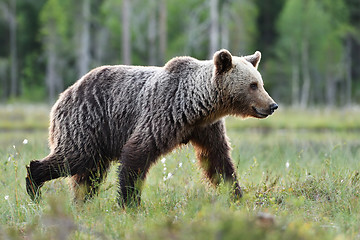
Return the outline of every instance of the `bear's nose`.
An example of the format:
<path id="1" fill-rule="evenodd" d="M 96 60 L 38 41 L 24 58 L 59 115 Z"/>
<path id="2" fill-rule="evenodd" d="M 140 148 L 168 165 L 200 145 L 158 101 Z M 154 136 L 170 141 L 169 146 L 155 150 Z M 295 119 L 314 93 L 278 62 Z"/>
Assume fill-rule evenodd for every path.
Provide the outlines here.
<path id="1" fill-rule="evenodd" d="M 272 103 L 270 106 L 270 112 L 273 113 L 277 108 L 278 110 L 278 105 L 276 103 Z"/>

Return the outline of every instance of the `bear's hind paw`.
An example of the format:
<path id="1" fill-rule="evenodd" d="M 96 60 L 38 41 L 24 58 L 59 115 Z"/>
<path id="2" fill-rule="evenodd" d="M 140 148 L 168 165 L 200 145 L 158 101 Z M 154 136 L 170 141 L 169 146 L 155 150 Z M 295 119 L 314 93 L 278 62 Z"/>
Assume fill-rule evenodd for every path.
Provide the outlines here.
<path id="1" fill-rule="evenodd" d="M 40 190 L 41 186 L 38 186 L 33 180 L 31 176 L 30 165 L 26 166 L 27 171 L 27 175 L 25 179 L 26 181 L 26 189 L 28 194 L 32 200 L 32 201 L 36 202 L 40 202 L 39 201 L 41 197 L 41 193 Z"/>

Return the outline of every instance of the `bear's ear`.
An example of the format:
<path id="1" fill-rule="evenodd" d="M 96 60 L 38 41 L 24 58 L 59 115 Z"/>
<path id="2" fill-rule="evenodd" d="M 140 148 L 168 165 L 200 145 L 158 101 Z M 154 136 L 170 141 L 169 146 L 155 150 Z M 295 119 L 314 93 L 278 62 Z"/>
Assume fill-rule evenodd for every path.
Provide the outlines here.
<path id="1" fill-rule="evenodd" d="M 257 51 L 252 55 L 246 56 L 244 57 L 246 61 L 247 60 L 249 62 L 257 69 L 260 61 L 261 59 L 261 52 Z"/>
<path id="2" fill-rule="evenodd" d="M 213 59 L 216 71 L 217 74 L 221 74 L 225 72 L 226 72 L 232 68 L 232 56 L 230 52 L 224 49 L 223 49 L 219 51 L 218 51 L 214 54 Z"/>

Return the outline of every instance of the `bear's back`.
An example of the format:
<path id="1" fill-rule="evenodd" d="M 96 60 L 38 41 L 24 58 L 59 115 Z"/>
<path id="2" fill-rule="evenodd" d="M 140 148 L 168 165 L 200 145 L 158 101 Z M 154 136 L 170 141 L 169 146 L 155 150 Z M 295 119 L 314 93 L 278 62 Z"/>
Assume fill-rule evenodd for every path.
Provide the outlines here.
<path id="1" fill-rule="evenodd" d="M 61 147 L 61 143 L 67 143 L 72 142 L 71 147 L 79 149 L 86 150 L 85 142 L 90 149 L 102 149 L 101 152 L 114 154 L 126 141 L 133 130 L 138 114 L 140 110 L 138 106 L 138 96 L 147 81 L 162 68 L 152 67 L 142 67 L 115 65 L 117 66 L 103 66 L 94 69 L 84 76 L 62 93 L 52 109 L 50 117 L 50 132 L 49 141 L 52 149 Z"/>

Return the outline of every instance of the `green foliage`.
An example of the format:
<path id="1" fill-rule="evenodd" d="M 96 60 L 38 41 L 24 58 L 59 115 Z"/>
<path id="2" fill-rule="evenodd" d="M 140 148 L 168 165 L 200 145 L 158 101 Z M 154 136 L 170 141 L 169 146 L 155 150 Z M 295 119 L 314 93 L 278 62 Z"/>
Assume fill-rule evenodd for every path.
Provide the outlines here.
<path id="1" fill-rule="evenodd" d="M 258 36 L 258 27 L 256 24 L 256 20 L 258 17 L 258 10 L 253 2 L 254 1 L 245 0 L 247 1 L 233 1 L 230 5 L 231 13 L 229 21 L 231 21 L 224 24 L 229 24 L 230 32 L 234 34 L 230 34 L 230 50 L 234 53 L 238 53 L 241 55 L 246 55 L 251 54 L 257 50 L 258 50 L 258 46 L 256 46 L 254 41 Z"/>
<path id="2" fill-rule="evenodd" d="M 306 74 L 306 63 L 303 61 L 308 61 L 310 75 L 312 88 L 309 90 L 311 97 L 315 103 L 329 102 L 329 95 L 325 98 L 322 93 L 330 89 L 334 89 L 337 82 L 345 82 L 345 66 L 349 62 L 344 58 L 349 58 L 346 54 L 344 41 L 352 31 L 348 18 L 348 10 L 344 1 L 342 0 L 335 3 L 333 1 L 301 0 L 290 0 L 285 2 L 284 7 L 280 14 L 277 24 L 279 35 L 276 54 L 279 61 L 275 62 L 283 65 L 286 67 L 277 72 L 283 73 L 285 78 L 292 79 L 292 82 L 288 82 L 288 88 L 293 88 L 293 95 L 295 89 L 300 87 Z M 306 55 L 309 60 L 304 60 Z M 341 89 L 337 92 L 345 91 Z M 295 81 L 296 77 L 300 80 Z M 300 92 L 300 88 L 296 91 Z M 338 96 L 331 96 L 335 98 Z M 345 83 L 341 85 L 345 86 Z"/>
<path id="3" fill-rule="evenodd" d="M 328 104 L 325 94 L 328 88 L 340 86 L 340 90 L 335 92 L 336 103 L 343 104 L 347 94 L 352 94 L 351 100 L 358 102 L 360 72 L 356 70 L 357 54 L 360 44 L 359 22 L 357 14 L 360 6 L 352 0 L 333 1 L 329 0 L 277 0 L 272 2 L 243 0 L 237 1 L 218 1 L 219 48 L 227 48 L 235 55 L 246 55 L 258 50 L 262 51 L 263 57 L 260 69 L 267 83 L 267 89 L 276 100 L 289 104 L 296 98 L 296 90 L 289 91 L 295 84 L 287 79 L 293 79 L 298 68 L 299 86 L 303 82 L 304 74 L 300 71 L 305 63 L 301 63 L 303 46 L 308 46 L 311 85 L 309 102 L 317 104 Z M 81 60 L 77 57 L 81 40 L 82 8 L 83 0 L 79 1 L 40 0 L 36 1 L 16 0 L 17 68 L 21 100 L 37 101 L 45 99 L 50 90 L 45 87 L 49 70 L 49 53 L 54 59 L 52 81 L 62 81 L 57 85 L 56 94 L 79 78 L 78 67 Z M 209 53 L 210 1 L 196 0 L 185 0 L 181 2 L 173 0 L 166 0 L 166 49 L 165 56 L 160 56 L 159 47 L 160 5 L 164 1 L 154 1 L 132 0 L 130 16 L 131 44 L 131 55 L 132 63 L 137 65 L 160 64 L 174 56 L 187 55 L 206 60 L 213 53 Z M 121 64 L 122 40 L 122 1 L 104 0 L 90 2 L 90 17 L 84 20 L 90 24 L 89 61 L 90 68 L 105 64 Z M 10 87 L 10 71 L 11 67 L 9 34 L 0 34 L 0 55 L 1 63 L 0 70 L 1 100 L 7 100 Z M 4 1 L 0 6 L 0 31 L 6 33 L 10 31 L 11 1 Z M 155 30 L 150 30 L 150 18 L 156 18 Z M 150 40 L 148 36 L 156 34 L 155 40 Z M 329 85 L 329 79 L 334 82 Z M 344 81 L 350 76 L 350 80 Z"/>
<path id="4" fill-rule="evenodd" d="M 44 27 L 41 32 L 42 35 L 46 36 L 50 35 L 50 31 L 55 30 L 60 37 L 65 38 L 69 35 L 69 30 L 68 25 L 69 27 L 70 20 L 66 14 L 68 13 L 72 6 L 70 1 L 48 0 L 43 7 L 40 16 L 40 20 Z"/>

